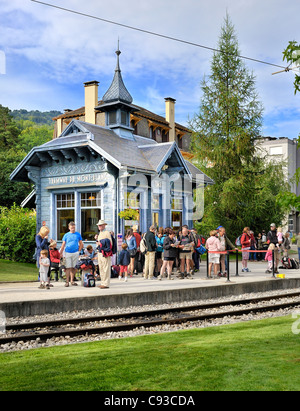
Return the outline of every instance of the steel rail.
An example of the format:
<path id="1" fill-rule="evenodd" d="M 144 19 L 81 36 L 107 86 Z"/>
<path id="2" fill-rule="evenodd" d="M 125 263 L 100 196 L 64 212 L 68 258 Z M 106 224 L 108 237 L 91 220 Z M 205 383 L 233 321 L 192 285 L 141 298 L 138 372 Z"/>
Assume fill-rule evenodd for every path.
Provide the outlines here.
<path id="1" fill-rule="evenodd" d="M 212 320 L 218 318 L 234 316 L 240 316 L 252 313 L 256 313 L 270 311 L 275 311 L 286 308 L 300 306 L 300 301 L 296 301 L 255 307 L 240 308 L 236 310 L 223 311 L 215 313 L 208 313 L 165 319 L 158 319 L 113 325 L 70 329 L 54 330 L 47 332 L 39 332 L 29 333 L 25 332 L 19 335 L 12 335 L 0 338 L 0 345 L 14 342 L 35 340 L 38 338 L 42 341 L 56 337 L 71 337 L 104 334 L 110 332 L 128 331 L 143 327 L 146 328 L 169 324 L 170 325 L 192 322 Z M 156 316 L 177 312 L 195 311 L 200 309 L 219 308 L 229 305 L 237 305 L 253 303 L 275 299 L 299 296 L 300 293 L 285 294 L 287 295 L 265 297 L 208 304 L 159 310 L 144 311 L 133 313 L 129 313 L 105 316 L 73 319 L 73 325 L 77 319 L 77 323 L 108 320 L 113 319 L 132 318 L 149 316 L 154 315 Z M 72 324 L 70 320 L 60 320 L 48 322 L 32 323 L 30 326 L 34 324 L 36 328 Z M 18 324 L 14 330 L 29 329 L 28 324 Z M 12 330 L 13 325 L 6 328 Z"/>

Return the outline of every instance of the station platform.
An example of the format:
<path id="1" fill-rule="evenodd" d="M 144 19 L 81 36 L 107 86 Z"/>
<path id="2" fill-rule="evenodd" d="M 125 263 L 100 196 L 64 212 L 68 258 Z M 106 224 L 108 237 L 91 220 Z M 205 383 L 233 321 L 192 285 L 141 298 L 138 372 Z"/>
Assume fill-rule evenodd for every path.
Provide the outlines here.
<path id="1" fill-rule="evenodd" d="M 53 287 L 48 290 L 38 288 L 39 282 L 21 283 L 0 283 L 0 311 L 4 312 L 6 317 L 28 316 L 46 314 L 53 314 L 67 311 L 97 309 L 104 309 L 116 307 L 140 306 L 152 304 L 161 304 L 177 302 L 202 300 L 227 296 L 296 288 L 300 287 L 300 270 L 279 270 L 280 273 L 285 275 L 285 279 L 273 278 L 271 274 L 265 274 L 266 262 L 248 262 L 248 268 L 252 271 L 248 273 L 242 273 L 240 268 L 239 277 L 235 276 L 235 262 L 230 262 L 230 282 L 225 278 L 207 279 L 205 262 L 201 264 L 200 271 L 194 274 L 193 279 L 179 279 L 174 275 L 174 280 L 164 279 L 160 281 L 156 279 L 150 280 L 144 280 L 141 274 L 128 278 L 128 282 L 120 281 L 116 278 L 111 279 L 110 289 L 99 289 L 100 281 L 96 282 L 96 288 L 86 288 L 81 286 L 79 281 L 77 286 L 64 287 L 65 282 L 52 282 Z"/>

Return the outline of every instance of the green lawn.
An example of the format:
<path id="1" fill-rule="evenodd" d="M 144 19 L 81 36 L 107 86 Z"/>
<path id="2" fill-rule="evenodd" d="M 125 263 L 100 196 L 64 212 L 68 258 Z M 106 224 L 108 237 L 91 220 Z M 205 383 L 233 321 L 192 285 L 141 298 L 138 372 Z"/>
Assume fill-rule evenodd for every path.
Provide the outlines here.
<path id="1" fill-rule="evenodd" d="M 38 277 L 38 270 L 35 264 L 21 263 L 17 263 L 7 260 L 0 259 L 0 282 L 23 281 L 37 281 Z"/>
<path id="2" fill-rule="evenodd" d="M 39 391 L 64 390 L 98 390 L 143 391 L 147 390 L 170 391 L 224 391 L 231 390 L 238 391 L 257 390 L 272 391 L 300 390 L 300 335 L 293 334 L 291 328 L 294 320 L 290 317 L 278 318 L 196 330 L 189 330 L 172 333 L 98 342 L 12 353 L 0 353 L 0 390 L 35 390 Z"/>

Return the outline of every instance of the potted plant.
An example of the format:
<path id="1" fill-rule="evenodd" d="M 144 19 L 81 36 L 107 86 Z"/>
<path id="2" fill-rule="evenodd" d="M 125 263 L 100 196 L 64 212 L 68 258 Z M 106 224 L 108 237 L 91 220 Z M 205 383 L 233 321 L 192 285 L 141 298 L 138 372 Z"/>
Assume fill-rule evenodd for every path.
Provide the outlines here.
<path id="1" fill-rule="evenodd" d="M 131 226 L 137 224 L 138 224 L 139 216 L 139 211 L 134 209 L 128 208 L 119 213 L 118 216 L 126 221 L 125 225 L 127 226 Z"/>

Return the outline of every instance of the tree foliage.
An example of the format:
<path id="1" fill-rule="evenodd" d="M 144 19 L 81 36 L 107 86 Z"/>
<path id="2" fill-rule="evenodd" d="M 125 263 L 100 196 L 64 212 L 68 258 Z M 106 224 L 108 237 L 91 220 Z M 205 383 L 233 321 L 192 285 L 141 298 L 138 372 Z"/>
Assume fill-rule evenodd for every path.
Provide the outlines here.
<path id="1" fill-rule="evenodd" d="M 294 193 L 281 190 L 277 196 L 277 203 L 281 206 L 287 208 L 293 208 L 300 211 L 300 196 L 298 196 Z M 296 67 L 300 67 L 300 45 L 295 41 L 290 41 L 288 47 L 284 50 L 283 55 L 283 60 L 285 60 L 291 65 L 296 64 Z M 294 84 L 295 90 L 295 94 L 300 91 L 300 76 L 296 74 Z M 300 180 L 300 168 L 298 168 L 295 173 L 294 180 L 298 187 Z M 300 133 L 298 139 L 298 147 L 300 147 Z"/>
<path id="2" fill-rule="evenodd" d="M 299 68 L 300 66 L 300 45 L 299 43 L 298 45 L 296 41 L 290 41 L 289 44 L 283 53 L 283 58 L 284 62 L 286 60 L 289 65 L 291 65 L 295 64 L 295 66 Z M 295 79 L 294 83 L 295 93 L 300 92 L 300 75 L 296 74 L 295 75 Z"/>
<path id="3" fill-rule="evenodd" d="M 36 219 L 35 211 L 21 208 L 15 204 L 10 208 L 4 207 L 0 207 L 0 258 L 7 259 L 18 262 L 33 262 L 33 254 L 35 247 Z"/>
<path id="4" fill-rule="evenodd" d="M 53 135 L 53 127 L 47 125 L 47 115 L 45 120 L 46 124 L 39 125 L 27 119 L 22 119 L 21 116 L 23 110 L 19 110 L 19 119 L 15 121 L 10 110 L 6 107 L 0 106 L 0 194 L 0 206 L 11 207 L 14 203 L 19 204 L 25 199 L 32 189 L 31 183 L 16 182 L 12 182 L 9 177 L 11 173 L 24 158 L 29 151 L 34 147 L 50 141 Z M 43 113 L 39 116 L 34 112 L 41 122 L 43 118 Z"/>
<path id="5" fill-rule="evenodd" d="M 281 223 L 284 215 L 283 207 L 275 207 L 276 195 L 284 182 L 282 165 L 267 165 L 256 144 L 260 137 L 261 133 L 263 109 L 258 97 L 255 85 L 255 76 L 249 71 L 240 57 L 238 42 L 234 27 L 228 15 L 221 30 L 218 48 L 219 52 L 214 53 L 211 65 L 211 74 L 202 81 L 202 96 L 199 113 L 195 116 L 190 125 L 193 131 L 192 138 L 192 149 L 195 155 L 198 165 L 216 183 L 205 190 L 205 205 L 204 216 L 199 227 L 204 234 L 220 225 L 224 225 L 233 237 L 239 235 L 244 226 L 249 226 L 256 232 L 268 227 L 270 222 Z"/>

